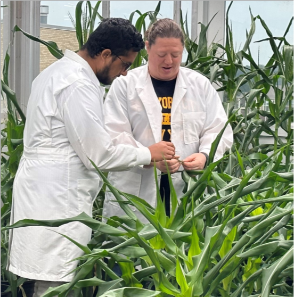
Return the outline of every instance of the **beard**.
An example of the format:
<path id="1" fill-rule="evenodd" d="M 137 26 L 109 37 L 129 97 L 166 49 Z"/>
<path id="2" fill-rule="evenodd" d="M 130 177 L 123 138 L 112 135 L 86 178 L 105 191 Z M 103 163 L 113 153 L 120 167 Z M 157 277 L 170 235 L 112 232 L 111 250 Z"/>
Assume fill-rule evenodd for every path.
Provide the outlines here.
<path id="1" fill-rule="evenodd" d="M 107 65 L 109 66 L 104 66 L 106 67 L 102 70 L 96 73 L 96 77 L 98 78 L 99 82 L 105 85 L 110 85 L 114 79 L 113 77 L 112 79 L 109 75 L 111 65 Z"/>

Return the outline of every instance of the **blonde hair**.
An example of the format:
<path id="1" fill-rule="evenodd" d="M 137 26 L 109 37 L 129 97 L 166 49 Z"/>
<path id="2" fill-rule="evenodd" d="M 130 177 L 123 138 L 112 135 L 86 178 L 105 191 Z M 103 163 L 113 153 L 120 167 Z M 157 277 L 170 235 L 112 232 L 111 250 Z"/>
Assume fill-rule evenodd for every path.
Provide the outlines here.
<path id="1" fill-rule="evenodd" d="M 150 46 L 156 42 L 156 38 L 158 37 L 163 38 L 176 38 L 180 39 L 181 42 L 184 47 L 184 35 L 179 25 L 173 20 L 168 18 L 163 18 L 165 19 L 160 19 L 153 23 L 148 29 L 145 33 L 145 40 L 148 41 L 149 45 Z"/>

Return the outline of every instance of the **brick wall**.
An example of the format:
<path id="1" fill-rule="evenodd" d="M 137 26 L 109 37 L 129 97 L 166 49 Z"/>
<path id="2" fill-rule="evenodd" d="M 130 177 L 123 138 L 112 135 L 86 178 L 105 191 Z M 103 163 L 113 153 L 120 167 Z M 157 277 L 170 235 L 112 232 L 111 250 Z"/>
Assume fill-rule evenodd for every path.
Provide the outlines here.
<path id="1" fill-rule="evenodd" d="M 71 30 L 60 29 L 52 28 L 41 27 L 40 30 L 40 39 L 47 41 L 52 41 L 56 42 L 57 46 L 64 52 L 66 48 L 67 49 L 75 51 L 78 50 L 78 44 L 75 31 Z M 41 44 L 40 47 L 40 71 L 44 70 L 44 69 L 57 60 L 49 51 L 46 46 L 45 46 Z"/>
<path id="2" fill-rule="evenodd" d="M 63 52 L 67 49 L 75 51 L 78 50 L 78 44 L 75 31 L 65 28 L 52 28 L 48 26 L 45 27 L 41 25 L 40 30 L 40 39 L 47 41 L 52 41 L 56 42 L 58 46 Z M 40 44 L 40 72 L 57 60 L 49 51 L 46 46 Z M 3 49 L 3 23 L 1 23 L 1 44 L 0 42 L 1 50 L 0 65 L 1 79 L 3 78 L 2 71 L 4 55 L 7 49 Z M 1 96 L 1 118 L 3 119 L 5 112 L 5 104 Z M 22 33 L 17 33 L 20 34 Z"/>
<path id="3" fill-rule="evenodd" d="M 56 42 L 58 46 L 63 52 L 67 49 L 75 51 L 78 50 L 78 43 L 76 38 L 76 34 L 74 30 L 56 28 L 42 27 L 40 29 L 40 39 L 47 41 L 52 41 Z M 57 60 L 49 51 L 46 46 L 40 44 L 40 72 Z M 1 23 L 1 55 L 0 59 L 1 69 L 1 78 L 2 76 L 2 71 L 4 55 L 4 50 L 7 51 L 3 47 L 3 23 Z M 22 33 L 17 33 L 20 34 Z"/>

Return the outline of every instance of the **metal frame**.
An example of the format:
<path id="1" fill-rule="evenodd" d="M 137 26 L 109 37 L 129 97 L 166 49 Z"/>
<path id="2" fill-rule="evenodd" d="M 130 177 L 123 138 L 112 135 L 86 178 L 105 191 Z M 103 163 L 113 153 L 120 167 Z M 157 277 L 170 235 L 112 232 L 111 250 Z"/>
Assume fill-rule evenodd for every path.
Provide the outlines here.
<path id="1" fill-rule="evenodd" d="M 40 36 L 40 1 L 3 1 L 7 7 L 3 11 L 3 43 L 4 55 L 9 46 L 10 61 L 9 74 L 9 85 L 16 93 L 17 98 L 21 107 L 25 114 L 32 82 L 39 73 L 40 71 L 40 44 L 29 39 L 20 32 L 16 32 L 13 39 L 13 35 L 12 31 L 15 25 L 17 25 L 23 30 L 35 36 Z"/>
<path id="2" fill-rule="evenodd" d="M 13 43 L 10 49 L 10 73 L 9 77 L 10 87 L 15 91 L 21 106 L 25 113 L 28 100 L 30 94 L 31 84 L 33 80 L 39 73 L 40 43 L 31 41 L 18 31 L 14 37 Z M 11 31 L 16 24 L 25 31 L 36 36 L 40 36 L 40 1 L 11 1 L 5 0 L 3 4 L 9 6 L 3 10 L 3 41 L 4 55 L 13 36 Z M 208 45 L 214 40 L 220 43 L 224 43 L 225 14 L 225 1 L 192 1 L 191 34 L 191 38 L 195 40 L 199 34 L 200 27 L 199 22 L 206 24 L 210 21 L 215 13 L 217 13 L 208 30 Z M 173 1 L 174 7 L 173 19 L 180 24 L 180 15 L 181 1 Z M 110 1 L 102 1 L 102 13 L 103 17 L 110 17 Z"/>
<path id="3" fill-rule="evenodd" d="M 180 23 L 180 17 L 181 5 L 181 1 L 174 1 L 173 4 L 174 8 L 173 6 L 173 17 L 174 21 L 178 23 L 179 25 Z"/>
<path id="4" fill-rule="evenodd" d="M 214 18 L 209 27 L 207 36 L 208 44 L 210 44 L 215 41 L 224 44 L 225 30 L 225 1 L 192 1 L 192 18 L 191 35 L 191 39 L 194 40 L 199 36 L 200 32 L 200 23 L 207 25 L 211 20 L 214 16 Z"/>
<path id="5" fill-rule="evenodd" d="M 110 1 L 102 1 L 102 14 L 103 18 L 109 18 L 110 16 Z"/>

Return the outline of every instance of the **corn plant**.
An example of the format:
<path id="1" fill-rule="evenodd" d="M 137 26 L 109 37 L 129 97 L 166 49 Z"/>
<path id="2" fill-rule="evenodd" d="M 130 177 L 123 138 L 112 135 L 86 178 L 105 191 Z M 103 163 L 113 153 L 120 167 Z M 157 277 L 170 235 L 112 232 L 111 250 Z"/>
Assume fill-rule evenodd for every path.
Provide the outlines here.
<path id="1" fill-rule="evenodd" d="M 72 289 L 77 296 L 178 296 L 292 296 L 293 268 L 293 229 L 292 214 L 293 192 L 293 167 L 292 162 L 293 145 L 291 123 L 293 119 L 293 46 L 286 41 L 293 19 L 282 37 L 274 37 L 261 17 L 250 14 L 251 26 L 241 51 L 234 51 L 232 30 L 228 22 L 230 3 L 227 11 L 226 40 L 225 46 L 215 43 L 207 45 L 206 33 L 209 27 L 201 24 L 201 32 L 197 41 L 190 39 L 186 23 L 181 19 L 182 27 L 185 33 L 185 45 L 188 55 L 185 66 L 200 72 L 218 86 L 218 91 L 224 91 L 224 105 L 234 131 L 234 147 L 220 161 L 213 163 L 213 158 L 220 136 L 216 139 L 209 156 L 208 167 L 203 171 L 183 172 L 182 177 L 186 184 L 182 198 L 176 197 L 171 183 L 172 212 L 170 217 L 165 216 L 165 209 L 159 194 L 155 208 L 138 197 L 123 193 L 111 186 L 104 175 L 97 169 L 105 182 L 104 187 L 108 186 L 127 216 L 108 218 L 107 224 L 100 221 L 101 199 L 94 203 L 93 219 L 84 214 L 64 220 L 48 221 L 23 220 L 11 226 L 7 226 L 10 214 L 13 180 L 22 151 L 22 136 L 25 118 L 7 81 L 9 56 L 6 55 L 3 71 L 2 96 L 7 98 L 8 116 L 6 126 L 1 132 L 2 157 L 1 162 L 2 192 L 1 196 L 3 204 L 1 211 L 2 229 L 1 261 L 5 263 L 7 255 L 8 229 L 30 225 L 57 226 L 73 221 L 80 221 L 93 229 L 93 237 L 86 247 L 68 238 L 72 243 L 78 245 L 86 254 L 79 258 L 80 264 L 71 283 L 49 290 L 45 296 L 64 296 Z M 84 44 L 96 18 L 102 18 L 98 13 L 100 1 L 93 8 L 89 2 L 84 2 L 87 10 L 82 12 L 82 2 L 78 2 L 76 9 L 76 29 L 80 47 Z M 257 20 L 261 23 L 269 38 L 256 42 L 270 42 L 273 54 L 264 67 L 254 60 L 250 51 L 250 45 L 253 40 Z M 140 15 L 134 26 L 141 32 L 146 30 L 146 17 L 153 23 L 160 11 L 160 0 L 154 11 L 145 12 L 135 11 L 129 16 L 132 23 L 135 13 Z M 29 38 L 45 45 L 55 57 L 60 58 L 64 55 L 55 42 L 42 40 L 23 31 L 16 25 L 14 32 L 20 31 Z M 2 264 L 2 273 L 10 283 L 8 290 L 15 296 L 17 289 L 25 280 L 8 273 Z M 138 67 L 147 60 L 146 52 L 141 51 L 132 67 Z M 141 223 L 128 205 L 136 207 L 145 217 L 148 223 Z M 273 137 L 273 145 L 264 144 L 260 141 L 262 133 Z M 122 275 L 118 276 L 113 270 L 114 265 L 119 265 Z M 287 134 L 284 139 L 278 134 L 281 129 Z M 274 100 L 269 96 L 271 90 L 274 94 Z M 266 101 L 270 110 L 263 108 Z M 243 104 L 244 110 L 238 109 Z"/>
<path id="2" fill-rule="evenodd" d="M 78 42 L 79 46 L 79 50 L 82 47 L 87 40 L 89 35 L 95 30 L 94 26 L 97 19 L 101 20 L 104 18 L 99 14 L 98 10 L 101 3 L 99 0 L 93 8 L 90 1 L 79 1 L 76 6 L 75 15 L 75 20 L 69 13 L 69 17 L 76 30 L 76 35 Z M 85 2 L 85 8 L 83 11 L 82 7 Z"/>
<path id="3" fill-rule="evenodd" d="M 242 155 L 247 156 L 243 159 L 245 166 L 251 166 L 258 163 L 263 155 L 271 151 L 275 151 L 287 143 L 288 145 L 284 153 L 286 171 L 290 171 L 291 165 L 293 129 L 290 128 L 293 117 L 293 47 L 288 43 L 286 38 L 292 25 L 293 17 L 282 37 L 274 37 L 268 27 L 260 16 L 253 16 L 250 10 L 251 22 L 251 27 L 246 37 L 242 50 L 235 52 L 233 44 L 232 28 L 229 24 L 229 13 L 232 1 L 228 8 L 226 16 L 226 40 L 225 45 L 217 44 L 207 45 L 206 33 L 210 24 L 206 26 L 201 23 L 201 31 L 199 36 L 198 45 L 190 39 L 188 29 L 181 18 L 182 29 L 185 30 L 185 45 L 188 52 L 186 66 L 199 72 L 208 77 L 211 82 L 219 86 L 218 91 L 224 91 L 223 105 L 229 116 L 241 107 L 232 124 L 234 132 L 234 140 L 236 147 Z M 255 31 L 256 21 L 260 21 L 269 38 L 255 42 L 270 42 L 273 54 L 264 67 L 255 62 L 251 54 L 250 47 Z M 240 175 L 240 170 L 237 159 L 232 156 L 220 165 L 222 170 L 226 170 L 229 174 Z M 261 143 L 261 134 L 270 136 L 275 140 L 273 145 Z M 280 136 L 281 130 L 286 133 L 285 140 Z M 266 101 L 269 106 L 269 112 L 264 108 Z M 274 93 L 274 98 L 270 98 L 270 92 Z M 245 62 L 250 64 L 245 66 Z"/>
<path id="4" fill-rule="evenodd" d="M 136 196 L 121 192 L 113 187 L 99 169 L 92 163 L 126 214 L 126 217 L 112 217 L 105 223 L 92 219 L 84 213 L 74 218 L 51 221 L 23 220 L 3 229 L 40 225 L 55 227 L 73 221 L 78 221 L 92 228 L 94 232 L 93 238 L 86 247 L 63 235 L 86 253 L 77 259 L 83 262 L 76 270 L 76 275 L 71 283 L 48 290 L 44 297 L 59 295 L 64 297 L 72 288 L 78 295 L 84 287 L 90 287 L 95 296 L 117 296 L 129 288 L 131 292 L 144 296 L 174 296 L 178 297 L 195 296 L 268 296 L 272 295 L 291 296 L 292 292 L 293 232 L 292 214 L 293 210 L 293 172 L 285 173 L 279 171 L 280 164 L 273 164 L 272 159 L 276 154 L 279 161 L 285 148 L 281 148 L 246 172 L 239 152 L 236 157 L 243 174 L 241 178 L 214 171 L 220 161 L 210 162 L 206 170 L 193 172 L 183 172 L 183 178 L 186 183 L 185 193 L 178 202 L 170 177 L 172 210 L 170 217 L 166 216 L 164 204 L 160 196 L 157 183 L 157 206 L 154 208 L 145 201 Z M 128 204 L 133 206 L 144 215 L 148 223 L 141 222 L 132 211 Z M 222 131 L 212 145 L 209 160 L 213 160 L 214 155 L 221 137 Z M 122 272 L 121 278 L 112 271 L 114 263 L 118 263 Z M 94 270 L 95 274 L 90 278 L 84 278 Z M 275 192 L 271 191 L 274 185 Z"/>
<path id="5" fill-rule="evenodd" d="M 1 210 L 1 225 L 4 226 L 9 225 L 12 202 L 12 187 L 15 175 L 19 164 L 23 149 L 23 140 L 22 142 L 25 120 L 25 116 L 22 111 L 17 102 L 15 92 L 9 88 L 8 77 L 9 56 L 6 52 L 3 68 L 3 80 L 1 80 L 1 96 L 7 105 L 7 118 L 1 123 L 4 127 L 1 131 Z M 21 286 L 25 281 L 27 279 L 21 278 L 17 278 L 17 276 L 6 270 L 8 251 L 9 233 L 6 231 L 1 231 L 1 282 L 3 286 L 3 294 L 11 292 L 13 297 L 17 297 L 17 288 Z"/>
<path id="6" fill-rule="evenodd" d="M 226 174 L 218 174 L 213 170 L 218 163 L 211 163 L 203 172 L 198 180 L 184 173 L 187 184 L 187 190 L 178 206 L 171 186 L 173 210 L 170 218 L 165 215 L 164 206 L 159 196 L 156 209 L 138 197 L 121 192 L 111 186 L 101 172 L 96 168 L 126 213 L 125 217 L 112 217 L 106 224 L 93 219 L 84 214 L 69 219 L 49 221 L 22 220 L 7 228 L 39 225 L 55 227 L 73 221 L 78 221 L 92 228 L 95 233 L 91 242 L 86 247 L 68 239 L 80 247 L 85 253 L 79 260 L 83 261 L 71 283 L 49 290 L 45 296 L 65 296 L 70 289 L 78 290 L 85 286 L 97 287 L 95 296 L 108 296 L 109 292 L 127 287 L 143 294 L 148 290 L 154 289 L 153 295 L 160 292 L 161 296 L 239 296 L 268 296 L 272 295 L 291 296 L 293 291 L 288 282 L 292 277 L 293 248 L 292 215 L 293 193 L 293 173 L 277 173 L 272 170 L 267 171 L 261 178 L 257 178 L 260 169 L 265 163 L 269 166 L 272 155 L 251 170 L 240 179 Z M 147 224 L 139 221 L 131 210 L 128 204 L 137 208 L 149 222 Z M 280 191 L 268 197 L 269 188 L 274 183 L 279 183 Z M 114 262 L 118 263 L 122 272 L 121 278 L 111 270 Z M 205 194 L 205 183 L 215 190 L 213 194 Z M 95 276 L 88 279 L 83 278 L 95 268 Z"/>

